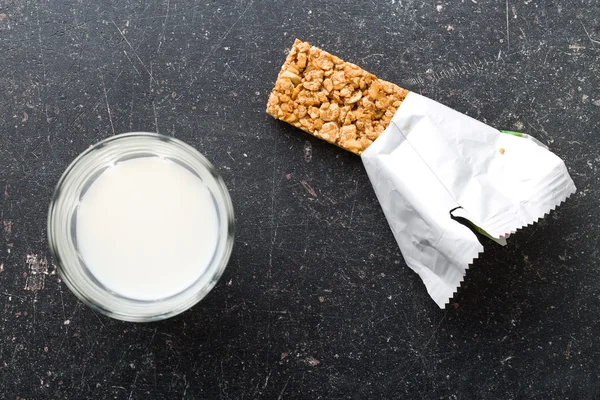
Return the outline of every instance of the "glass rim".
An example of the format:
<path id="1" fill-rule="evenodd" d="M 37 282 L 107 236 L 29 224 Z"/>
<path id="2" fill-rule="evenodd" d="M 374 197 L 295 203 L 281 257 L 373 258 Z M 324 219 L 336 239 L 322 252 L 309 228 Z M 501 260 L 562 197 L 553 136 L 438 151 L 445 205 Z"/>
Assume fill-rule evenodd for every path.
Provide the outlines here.
<path id="1" fill-rule="evenodd" d="M 147 322 L 165 319 L 181 313 L 195 305 L 209 293 L 223 273 L 231 255 L 233 244 L 235 223 L 233 205 L 224 181 L 212 163 L 195 148 L 176 138 L 155 133 L 145 132 L 131 132 L 112 136 L 104 139 L 89 147 L 76 157 L 64 171 L 57 183 L 49 206 L 47 226 L 50 251 L 60 277 L 71 291 L 84 303 L 93 309 L 113 318 L 133 322 Z M 205 183 L 211 194 L 219 217 L 219 225 L 217 245 L 211 261 L 200 277 L 184 290 L 166 298 L 151 300 L 140 300 L 126 297 L 108 289 L 94 277 L 85 264 L 76 247 L 76 240 L 73 236 L 72 220 L 82 195 L 82 188 L 91 181 L 101 175 L 105 170 L 125 156 L 132 157 L 163 157 L 179 164 L 193 173 Z"/>

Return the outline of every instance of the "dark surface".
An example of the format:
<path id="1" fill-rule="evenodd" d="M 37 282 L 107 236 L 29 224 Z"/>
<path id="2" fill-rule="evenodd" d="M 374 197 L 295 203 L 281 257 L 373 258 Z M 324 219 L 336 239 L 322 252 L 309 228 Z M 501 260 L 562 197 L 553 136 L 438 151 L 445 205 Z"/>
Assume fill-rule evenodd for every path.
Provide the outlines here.
<path id="1" fill-rule="evenodd" d="M 559 1 L 301 1 L 6 1 L 0 1 L 0 218 L 3 224 L 0 246 L 0 399 L 104 399 L 206 399 L 529 398 L 600 399 L 600 233 L 600 4 L 597 0 Z M 294 37 L 305 39 L 390 81 L 414 90 L 499 128 L 527 131 L 545 142 L 566 161 L 579 192 L 542 222 L 515 235 L 506 248 L 491 246 L 469 272 L 465 286 L 447 310 L 438 310 L 415 273 L 406 267 L 358 158 L 272 119 L 264 113 L 268 93 Z M 46 212 L 54 185 L 73 157 L 100 139 L 131 130 L 159 131 L 194 145 L 215 163 L 229 186 L 237 217 L 237 239 L 230 265 L 214 291 L 193 309 L 169 321 L 138 325 L 111 320 L 91 311 L 73 296 L 55 273 L 47 245 Z"/>

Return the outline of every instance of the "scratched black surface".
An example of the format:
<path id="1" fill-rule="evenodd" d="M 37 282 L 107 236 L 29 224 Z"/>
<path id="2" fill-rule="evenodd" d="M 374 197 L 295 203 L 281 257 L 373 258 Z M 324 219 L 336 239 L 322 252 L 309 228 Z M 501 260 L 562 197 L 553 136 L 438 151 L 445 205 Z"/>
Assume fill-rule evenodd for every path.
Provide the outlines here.
<path id="1" fill-rule="evenodd" d="M 600 193 L 600 4 L 597 0 L 529 1 L 255 1 L 71 1 L 1 0 L 0 5 L 0 243 L 0 398 L 5 399 L 179 399 L 193 399 L 540 398 L 594 399 L 600 397 L 600 253 Z M 491 247 L 469 272 L 464 286 L 446 311 L 436 308 L 416 275 L 404 263 L 358 158 L 268 117 L 264 112 L 268 93 L 294 37 L 308 40 L 385 78 L 500 128 L 526 131 L 545 142 L 566 161 L 580 191 L 542 222 L 515 235 L 507 248 Z M 221 171 L 231 192 L 237 215 L 237 240 L 228 270 L 212 293 L 193 309 L 169 321 L 138 325 L 116 321 L 95 314 L 74 297 L 55 274 L 47 244 L 46 213 L 53 187 L 70 161 L 91 144 L 110 135 L 135 130 L 156 131 L 182 139 L 200 149 Z"/>

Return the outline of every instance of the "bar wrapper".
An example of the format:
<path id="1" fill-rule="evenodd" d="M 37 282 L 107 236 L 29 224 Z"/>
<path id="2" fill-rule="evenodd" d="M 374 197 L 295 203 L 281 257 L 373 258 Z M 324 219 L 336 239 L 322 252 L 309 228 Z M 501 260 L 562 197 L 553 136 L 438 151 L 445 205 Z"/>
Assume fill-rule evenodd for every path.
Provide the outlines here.
<path id="1" fill-rule="evenodd" d="M 434 301 L 442 308 L 449 302 L 460 285 L 469 266 L 484 248 L 470 229 L 451 217 L 464 218 L 502 244 L 510 234 L 542 218 L 577 190 L 563 161 L 535 140 L 504 133 L 421 95 L 411 92 L 404 100 L 387 128 L 361 155 L 363 163 L 390 226 L 407 264 L 421 277 Z"/>
<path id="2" fill-rule="evenodd" d="M 281 69 L 267 104 L 267 113 L 321 139 L 361 156 L 380 203 L 407 264 L 421 277 L 434 301 L 443 308 L 461 284 L 468 266 L 484 250 L 472 228 L 502 244 L 515 231 L 538 220 L 575 192 L 575 187 L 562 161 L 537 140 L 522 134 L 506 134 L 436 102 L 383 80 L 355 65 L 345 61 L 305 42 L 296 39 Z"/>

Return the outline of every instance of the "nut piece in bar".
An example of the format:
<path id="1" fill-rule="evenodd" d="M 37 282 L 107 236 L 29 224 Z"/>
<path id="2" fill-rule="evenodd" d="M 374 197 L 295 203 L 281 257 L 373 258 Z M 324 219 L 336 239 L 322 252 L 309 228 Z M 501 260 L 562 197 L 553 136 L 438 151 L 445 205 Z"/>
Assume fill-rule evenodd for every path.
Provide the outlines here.
<path id="1" fill-rule="evenodd" d="M 270 95 L 266 112 L 275 118 L 285 121 L 313 135 L 359 155 L 386 129 L 396 111 L 410 91 L 383 80 L 353 64 L 347 62 L 305 42 L 296 40 L 279 74 L 274 88 Z"/>

